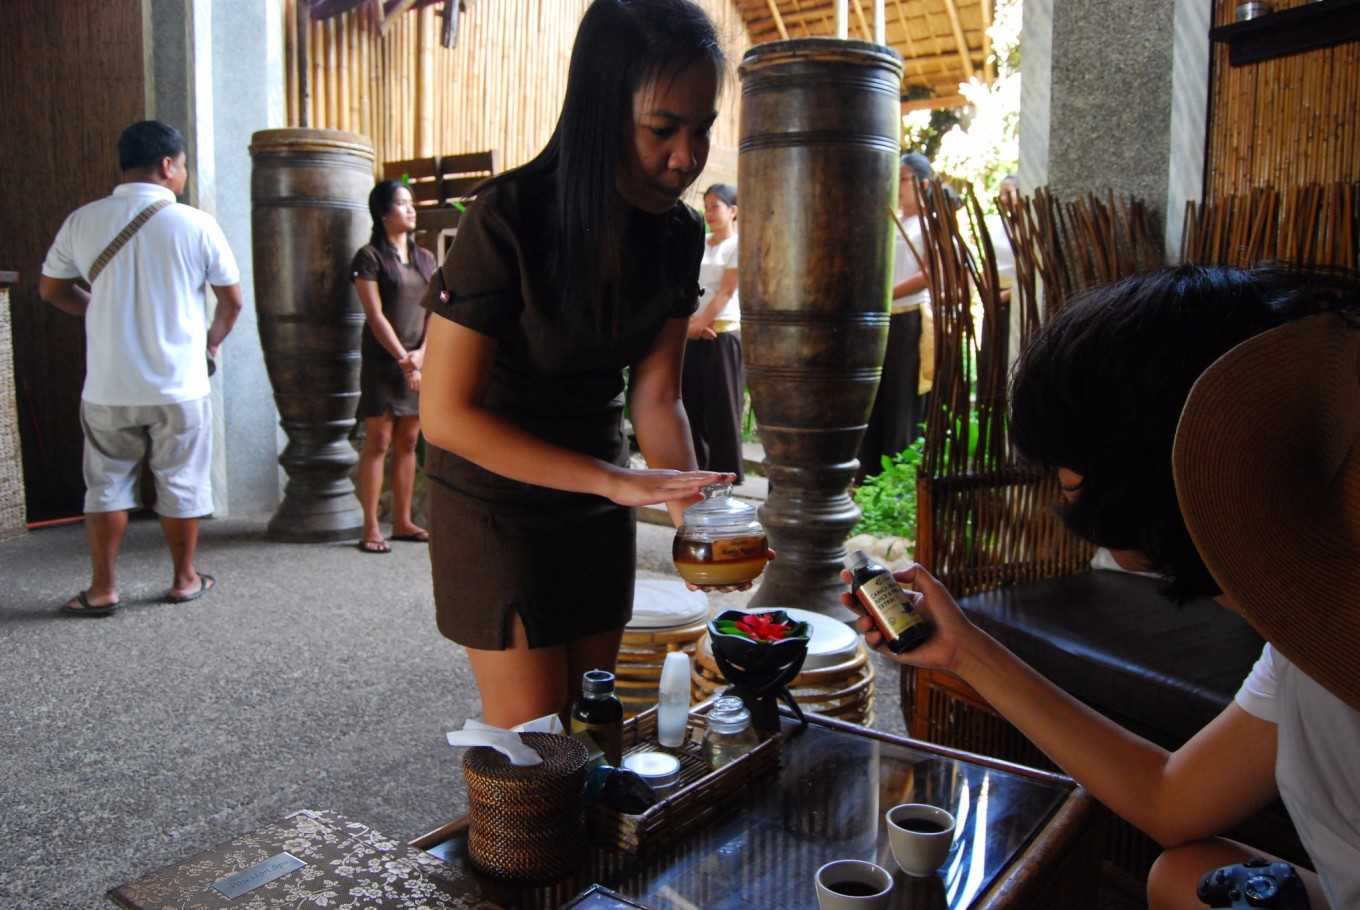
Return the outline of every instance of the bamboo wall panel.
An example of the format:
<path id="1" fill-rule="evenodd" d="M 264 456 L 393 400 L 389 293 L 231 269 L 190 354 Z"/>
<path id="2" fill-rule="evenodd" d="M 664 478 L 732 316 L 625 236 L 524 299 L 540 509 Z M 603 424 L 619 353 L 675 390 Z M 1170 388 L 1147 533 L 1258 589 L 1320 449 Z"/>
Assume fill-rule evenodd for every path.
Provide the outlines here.
<path id="1" fill-rule="evenodd" d="M 101 3 L 52 3 L 47 0 L 3 0 L 0 4 L 0 135 L 7 145 L 0 157 L 0 270 L 18 270 L 21 282 L 11 292 L 14 357 L 29 520 L 69 516 L 83 512 L 82 443 L 78 412 L 84 373 L 83 323 L 41 302 L 36 287 L 45 253 L 68 212 L 109 193 L 119 179 L 115 141 L 126 126 L 145 117 L 141 0 L 107 0 Z"/>
<path id="2" fill-rule="evenodd" d="M 373 139 L 377 163 L 494 149 L 501 170 L 524 163 L 540 150 L 555 126 L 564 94 L 572 42 L 589 0 L 517 0 L 513 2 L 474 2 L 462 16 L 456 48 L 440 46 L 440 7 L 430 7 L 390 19 L 384 34 L 373 21 L 368 3 L 341 16 L 309 24 L 307 65 L 311 127 L 355 130 Z M 736 182 L 739 96 L 735 67 L 749 44 L 735 0 L 699 0 L 717 26 L 730 62 L 708 166 L 699 183 Z M 297 71 L 296 0 L 285 0 L 286 97 L 289 126 L 302 126 Z"/>
<path id="3" fill-rule="evenodd" d="M 1306 184 L 1325 184 L 1360 181 L 1360 41 L 1234 68 L 1228 65 L 1226 44 L 1214 43 L 1210 107 L 1209 146 L 1206 179 L 1207 198 L 1213 200 L 1269 186 L 1279 189 Z M 1235 0 L 1215 0 L 1215 25 L 1231 24 Z M 1276 10 L 1301 5 L 1311 0 L 1277 0 Z"/>

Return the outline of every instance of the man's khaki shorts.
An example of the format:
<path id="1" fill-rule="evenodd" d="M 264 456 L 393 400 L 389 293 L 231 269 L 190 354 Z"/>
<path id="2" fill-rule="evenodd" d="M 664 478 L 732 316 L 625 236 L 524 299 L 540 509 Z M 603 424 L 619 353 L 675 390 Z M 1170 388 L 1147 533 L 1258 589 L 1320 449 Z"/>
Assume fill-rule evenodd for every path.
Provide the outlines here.
<path id="1" fill-rule="evenodd" d="M 81 401 L 81 420 L 84 436 L 83 472 L 86 485 L 85 512 L 92 513 L 121 511 L 139 508 L 138 484 L 142 462 L 148 463 L 156 482 L 155 512 L 170 519 L 204 517 L 213 511 L 210 474 L 212 453 L 212 411 L 209 397 L 196 400 L 166 405 L 132 406 L 107 406 Z"/>

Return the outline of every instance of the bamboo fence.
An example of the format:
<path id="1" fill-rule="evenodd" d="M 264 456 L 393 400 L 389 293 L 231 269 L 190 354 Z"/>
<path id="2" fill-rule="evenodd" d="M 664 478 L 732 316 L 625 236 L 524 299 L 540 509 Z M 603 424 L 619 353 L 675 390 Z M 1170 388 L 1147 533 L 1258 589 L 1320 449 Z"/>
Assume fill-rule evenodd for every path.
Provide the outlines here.
<path id="1" fill-rule="evenodd" d="M 1246 194 L 1258 188 L 1360 182 L 1360 42 L 1347 42 L 1334 47 L 1272 59 L 1240 67 L 1229 67 L 1227 44 L 1213 45 L 1209 140 L 1206 181 L 1207 199 Z M 1236 0 L 1215 0 L 1215 25 L 1231 24 Z M 1311 0 L 1275 0 L 1276 10 L 1302 5 Z"/>
<path id="2" fill-rule="evenodd" d="M 1245 193 L 1221 197 L 1206 203 L 1188 202 L 1181 254 L 1182 262 L 1247 267 L 1269 262 L 1306 267 L 1318 266 L 1360 268 L 1360 182 L 1285 187 L 1282 191 L 1270 186 Z"/>
<path id="3" fill-rule="evenodd" d="M 475 0 L 463 11 L 454 48 L 440 45 L 441 7 L 433 6 L 391 17 L 381 30 L 367 3 L 339 16 L 308 24 L 306 53 L 307 127 L 352 130 L 370 137 L 375 146 L 377 173 L 383 162 L 493 150 L 501 170 L 524 163 L 540 150 L 555 126 L 563 97 L 575 29 L 590 0 Z M 708 165 L 702 183 L 737 181 L 738 97 L 734 67 L 749 43 L 734 0 L 698 0 L 715 22 L 729 58 L 731 76 L 723 92 Z M 284 42 L 288 125 L 304 126 L 296 24 L 298 0 L 284 0 Z"/>
<path id="4" fill-rule="evenodd" d="M 1161 248 L 1152 215 L 1138 199 L 1089 195 L 1065 204 L 1043 189 L 1016 207 L 1001 206 L 1006 233 L 1015 255 L 1016 280 L 1008 296 L 1001 287 L 993 244 L 977 197 L 970 189 L 962 206 L 956 208 L 939 183 L 921 187 L 921 220 L 934 319 L 936 366 L 918 485 L 918 558 L 959 594 L 1077 572 L 1089 560 L 1091 548 L 1071 535 L 1050 509 L 1059 496 L 1054 477 L 1017 462 L 1007 434 L 1007 376 L 1014 343 L 1022 346 L 1035 330 L 1059 312 L 1072 295 L 1086 288 L 1161 265 Z M 1012 337 L 1012 308 L 1019 308 L 1020 333 Z"/>
<path id="5" fill-rule="evenodd" d="M 1155 215 L 1140 199 L 1108 193 L 1103 198 L 1093 193 L 1065 203 L 1042 187 L 1013 206 L 997 201 L 1015 260 L 1015 304 L 1019 309 L 1020 337 L 1027 339 L 1038 326 L 1063 308 L 1071 296 L 1087 288 L 1163 266 L 1163 250 Z"/>

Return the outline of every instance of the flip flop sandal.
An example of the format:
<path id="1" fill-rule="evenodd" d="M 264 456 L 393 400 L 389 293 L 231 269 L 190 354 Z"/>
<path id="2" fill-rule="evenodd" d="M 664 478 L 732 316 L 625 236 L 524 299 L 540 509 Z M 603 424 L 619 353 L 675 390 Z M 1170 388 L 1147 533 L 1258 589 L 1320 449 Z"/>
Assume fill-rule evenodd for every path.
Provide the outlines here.
<path id="1" fill-rule="evenodd" d="M 197 591 L 184 595 L 174 595 L 168 594 L 164 599 L 164 603 L 173 604 L 181 604 L 191 602 L 201 598 L 215 587 L 215 578 L 207 573 L 199 572 L 200 582 L 200 587 Z"/>
<path id="2" fill-rule="evenodd" d="M 121 605 L 120 601 L 102 605 L 92 605 L 88 600 L 86 592 L 82 591 L 77 594 L 75 599 L 80 606 L 73 606 L 69 601 L 61 606 L 60 612 L 71 615 L 101 617 L 110 615 L 117 611 Z"/>
<path id="3" fill-rule="evenodd" d="M 429 535 L 427 531 L 423 533 L 414 533 L 394 534 L 389 539 L 394 541 L 425 543 L 429 543 Z"/>
<path id="4" fill-rule="evenodd" d="M 390 553 L 391 549 L 386 541 L 380 541 L 362 540 L 357 545 L 358 550 L 362 553 L 373 555 L 381 555 Z"/>

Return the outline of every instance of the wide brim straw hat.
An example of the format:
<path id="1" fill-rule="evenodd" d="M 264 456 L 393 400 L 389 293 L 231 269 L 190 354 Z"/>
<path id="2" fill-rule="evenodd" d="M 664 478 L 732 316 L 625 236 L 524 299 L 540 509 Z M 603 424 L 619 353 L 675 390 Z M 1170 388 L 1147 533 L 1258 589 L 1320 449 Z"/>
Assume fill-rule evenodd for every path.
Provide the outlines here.
<path id="1" fill-rule="evenodd" d="M 1181 510 L 1194 543 L 1216 581 L 1257 631 L 1294 665 L 1354 708 L 1360 711 L 1360 333 L 1337 314 L 1308 317 L 1255 336 L 1226 353 L 1197 379 L 1180 417 L 1173 453 L 1173 471 Z"/>

